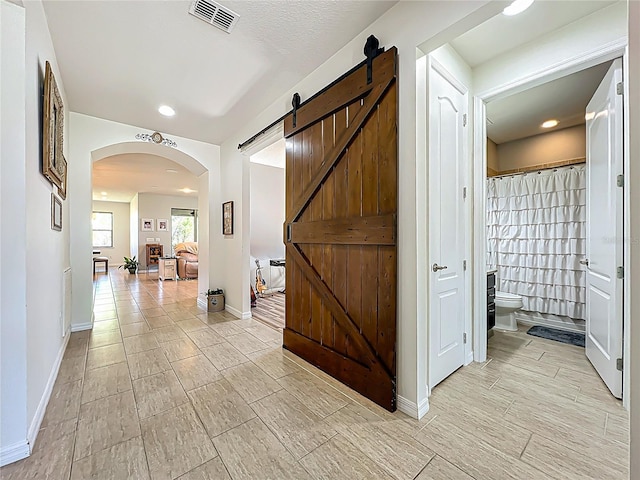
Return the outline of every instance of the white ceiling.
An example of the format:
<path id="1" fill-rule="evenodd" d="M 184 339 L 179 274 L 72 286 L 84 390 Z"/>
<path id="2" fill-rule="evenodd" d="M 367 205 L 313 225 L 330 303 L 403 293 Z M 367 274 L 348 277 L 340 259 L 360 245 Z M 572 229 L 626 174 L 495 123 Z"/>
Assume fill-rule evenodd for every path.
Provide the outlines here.
<path id="1" fill-rule="evenodd" d="M 544 1 L 538 0 L 524 12 L 515 16 L 507 16 L 500 14 L 492 18 L 454 40 L 451 44 L 463 59 L 473 68 L 489 60 L 545 35 L 564 26 L 616 2 L 617 0 L 600 1 L 596 0 Z"/>
<path id="2" fill-rule="evenodd" d="M 279 168 L 285 168 L 286 158 L 286 140 L 283 138 L 250 157 L 251 162 Z"/>
<path id="3" fill-rule="evenodd" d="M 93 200 L 102 200 L 128 203 L 138 192 L 179 196 L 197 196 L 198 179 L 184 167 L 163 157 L 147 154 L 124 154 L 108 157 L 93 164 Z M 195 192 L 187 193 L 179 191 L 185 188 L 189 188 Z M 107 192 L 107 197 L 103 198 L 101 194 L 102 191 Z"/>
<path id="4" fill-rule="evenodd" d="M 497 144 L 586 123 L 585 122 L 585 110 L 588 103 L 609 68 L 610 61 L 522 92 L 487 104 L 487 136 Z M 540 126 L 545 120 L 555 119 L 559 121 L 558 126 L 551 129 L 544 129 Z"/>
<path id="5" fill-rule="evenodd" d="M 72 111 L 216 144 L 220 144 L 249 120 L 320 65 L 393 5 L 396 1 L 353 1 L 305 0 L 234 1 L 222 0 L 222 4 L 238 13 L 240 18 L 232 33 L 228 34 L 188 14 L 190 1 L 181 0 L 167 1 L 59 1 L 45 0 L 44 6 L 68 100 L 68 106 Z M 173 118 L 162 117 L 156 110 L 161 103 L 171 105 L 177 113 Z"/>

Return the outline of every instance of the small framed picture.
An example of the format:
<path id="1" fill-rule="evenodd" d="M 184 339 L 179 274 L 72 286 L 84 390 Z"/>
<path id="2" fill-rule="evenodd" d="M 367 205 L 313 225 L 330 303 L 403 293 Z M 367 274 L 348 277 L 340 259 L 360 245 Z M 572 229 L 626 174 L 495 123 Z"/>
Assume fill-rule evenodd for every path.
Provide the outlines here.
<path id="1" fill-rule="evenodd" d="M 157 231 L 168 231 L 168 220 L 166 219 L 157 219 Z"/>
<path id="2" fill-rule="evenodd" d="M 62 203 L 60 199 L 53 193 L 51 193 L 51 227 L 53 230 L 60 231 L 62 230 Z"/>
<path id="3" fill-rule="evenodd" d="M 141 231 L 154 231 L 154 219 L 146 218 L 142 218 L 141 221 Z"/>
<path id="4" fill-rule="evenodd" d="M 222 215 L 223 231 L 223 235 L 233 235 L 233 201 L 229 201 L 222 204 L 223 216 Z"/>

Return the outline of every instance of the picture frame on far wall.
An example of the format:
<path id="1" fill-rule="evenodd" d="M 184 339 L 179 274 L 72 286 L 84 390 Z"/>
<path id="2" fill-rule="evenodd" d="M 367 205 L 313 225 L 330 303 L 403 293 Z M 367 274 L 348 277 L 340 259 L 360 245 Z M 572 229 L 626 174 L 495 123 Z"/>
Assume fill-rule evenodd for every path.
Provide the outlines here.
<path id="1" fill-rule="evenodd" d="M 157 231 L 161 231 L 166 232 L 168 231 L 168 220 L 166 219 L 157 219 Z"/>
<path id="2" fill-rule="evenodd" d="M 55 79 L 50 63 L 47 61 L 45 66 L 43 112 L 43 123 L 42 136 L 43 140 L 42 161 L 42 174 L 52 183 L 61 189 L 66 170 L 66 164 L 63 160 L 64 106 Z M 66 185 L 64 189 L 66 197 Z"/>
<path id="3" fill-rule="evenodd" d="M 223 235 L 233 235 L 233 201 L 229 201 L 222 204 L 222 225 Z"/>
<path id="4" fill-rule="evenodd" d="M 62 230 L 62 204 L 61 200 L 57 198 L 57 196 L 53 193 L 51 193 L 51 227 L 53 230 L 60 231 Z"/>
<path id="5" fill-rule="evenodd" d="M 141 231 L 154 231 L 154 219 L 148 218 L 141 218 Z"/>

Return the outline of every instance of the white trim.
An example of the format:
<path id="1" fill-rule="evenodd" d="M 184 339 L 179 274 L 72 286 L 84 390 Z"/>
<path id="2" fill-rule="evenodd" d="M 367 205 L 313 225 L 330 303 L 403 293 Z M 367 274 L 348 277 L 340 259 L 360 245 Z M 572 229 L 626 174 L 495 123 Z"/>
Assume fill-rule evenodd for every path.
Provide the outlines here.
<path id="1" fill-rule="evenodd" d="M 468 87 L 466 86 L 452 74 L 432 55 L 430 54 L 428 55 L 429 59 L 431 68 L 432 68 L 443 77 L 462 94 L 466 95 L 469 91 Z"/>
<path id="2" fill-rule="evenodd" d="M 12 444 L 8 446 L 4 446 L 0 448 L 0 466 L 4 466 L 17 461 L 21 460 L 30 456 L 30 450 L 28 441 L 26 440 Z"/>
<path id="3" fill-rule="evenodd" d="M 57 356 L 55 360 L 42 396 L 27 433 L 27 441 L 30 446 L 34 445 L 37 436 L 46 411 L 47 406 L 56 380 L 59 372 L 60 367 L 70 336 L 71 335 L 67 335 L 60 348 Z"/>
<path id="4" fill-rule="evenodd" d="M 72 325 L 70 330 L 72 333 L 81 331 L 90 330 L 93 328 L 93 323 L 84 323 L 86 324 Z"/>
<path id="5" fill-rule="evenodd" d="M 200 297 L 198 297 L 197 300 L 197 306 L 207 309 L 208 307 L 207 301 Z"/>
<path id="6" fill-rule="evenodd" d="M 467 353 L 464 365 L 465 367 L 474 361 L 474 355 L 473 351 L 471 351 Z"/>
<path id="7" fill-rule="evenodd" d="M 629 392 L 631 366 L 630 362 L 631 358 L 630 348 L 631 344 L 630 330 L 631 306 L 631 291 L 630 287 L 631 281 L 631 241 L 623 241 L 623 263 L 627 272 L 623 284 L 623 400 L 623 406 L 628 412 L 630 408 L 630 396 L 625 392 Z M 624 91 L 623 100 L 623 172 L 626 179 L 631 179 L 630 172 L 630 154 L 631 150 L 630 139 L 630 115 L 629 49 L 627 45 L 622 56 L 623 76 L 623 87 Z M 623 239 L 631 239 L 631 206 L 629 189 L 626 185 L 623 194 Z"/>
<path id="8" fill-rule="evenodd" d="M 543 69 L 510 82 L 475 94 L 480 98 L 487 102 L 515 94 L 542 84 L 577 72 L 619 57 L 624 55 L 627 43 L 627 37 L 625 36 L 594 49 L 574 56 Z"/>
<path id="9" fill-rule="evenodd" d="M 236 317 L 244 320 L 252 318 L 252 316 L 251 311 L 246 312 L 242 312 L 226 304 L 225 309 L 227 311 Z"/>
<path id="10" fill-rule="evenodd" d="M 471 162 L 474 166 L 479 157 L 480 161 L 479 168 L 474 168 L 474 201 L 472 243 L 473 247 L 473 284 L 476 288 L 472 293 L 474 306 L 473 321 L 473 336 L 474 358 L 476 362 L 486 362 L 487 348 L 486 337 L 483 333 L 487 331 L 487 315 L 486 296 L 487 286 L 486 263 L 486 247 L 487 243 L 486 234 L 486 183 L 485 179 L 487 170 L 486 145 L 486 107 L 485 103 L 481 98 L 474 96 L 474 150 Z"/>
<path id="11" fill-rule="evenodd" d="M 425 398 L 421 401 L 419 406 L 415 403 L 399 395 L 397 397 L 397 409 L 401 412 L 415 419 L 420 419 L 427 413 L 429 409 L 429 405 L 428 398 Z"/>

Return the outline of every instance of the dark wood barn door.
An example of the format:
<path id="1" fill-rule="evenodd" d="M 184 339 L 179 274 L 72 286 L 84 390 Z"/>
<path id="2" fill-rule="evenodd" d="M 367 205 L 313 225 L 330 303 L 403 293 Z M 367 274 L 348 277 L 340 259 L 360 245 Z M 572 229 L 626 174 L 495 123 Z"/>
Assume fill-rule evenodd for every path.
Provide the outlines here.
<path id="1" fill-rule="evenodd" d="M 390 411 L 396 410 L 396 339 L 397 255 L 396 238 L 397 202 L 397 121 L 396 49 L 392 48 L 373 59 L 371 83 L 367 83 L 367 64 L 355 69 L 304 104 L 285 119 L 286 155 L 286 221 L 284 227 L 286 250 L 286 326 L 283 346 Z"/>

